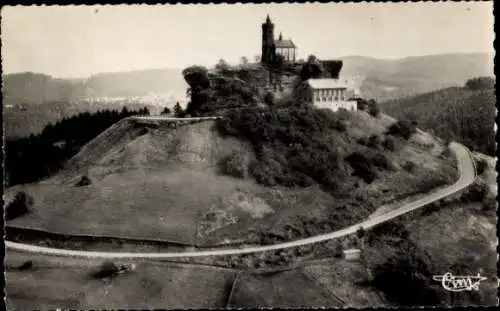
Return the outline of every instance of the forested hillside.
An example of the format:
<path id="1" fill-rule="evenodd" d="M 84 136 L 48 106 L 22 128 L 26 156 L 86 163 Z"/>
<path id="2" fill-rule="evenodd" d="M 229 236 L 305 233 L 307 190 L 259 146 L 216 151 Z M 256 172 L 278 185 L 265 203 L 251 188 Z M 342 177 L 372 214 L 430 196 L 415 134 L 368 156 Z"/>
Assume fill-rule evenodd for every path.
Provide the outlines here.
<path id="1" fill-rule="evenodd" d="M 92 113 L 86 112 L 68 118 L 64 118 L 54 124 L 47 125 L 41 133 L 36 135 L 30 135 L 29 137 L 14 139 L 8 139 L 5 146 L 6 156 L 5 161 L 6 177 L 6 182 L 7 186 L 18 184 L 34 182 L 51 175 L 61 169 L 65 161 L 70 158 L 78 152 L 80 148 L 107 128 L 121 119 L 129 116 L 138 114 L 145 115 L 149 114 L 148 109 L 130 110 L 125 108 L 120 111 L 114 110 L 105 110 Z"/>
<path id="2" fill-rule="evenodd" d="M 495 108 L 496 98 L 493 78 L 483 77 L 469 80 L 463 87 L 452 87 L 416 96 L 384 102 L 380 106 L 383 111 L 396 118 L 412 119 L 418 122 L 418 127 L 446 140 L 457 140 L 472 149 L 493 156 L 495 152 L 495 135 L 494 128 L 496 112 Z"/>

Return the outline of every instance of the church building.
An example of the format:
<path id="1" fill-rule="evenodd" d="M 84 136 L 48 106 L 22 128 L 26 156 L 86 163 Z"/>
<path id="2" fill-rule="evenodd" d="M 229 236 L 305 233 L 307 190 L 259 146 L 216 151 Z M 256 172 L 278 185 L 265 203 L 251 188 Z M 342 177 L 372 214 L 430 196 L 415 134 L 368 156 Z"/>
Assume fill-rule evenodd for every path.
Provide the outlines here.
<path id="1" fill-rule="evenodd" d="M 296 61 L 296 47 L 291 39 L 283 39 L 281 32 L 277 40 L 274 36 L 274 26 L 268 14 L 266 22 L 262 24 L 262 48 L 261 63 L 271 63 L 275 61 L 277 55 L 281 55 L 286 63 L 292 63 Z"/>

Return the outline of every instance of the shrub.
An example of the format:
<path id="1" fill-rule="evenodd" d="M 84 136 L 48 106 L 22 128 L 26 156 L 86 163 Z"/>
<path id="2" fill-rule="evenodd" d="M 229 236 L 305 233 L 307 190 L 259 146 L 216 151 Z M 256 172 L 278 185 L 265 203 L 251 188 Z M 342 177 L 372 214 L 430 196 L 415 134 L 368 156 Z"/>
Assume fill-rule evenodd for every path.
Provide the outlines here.
<path id="1" fill-rule="evenodd" d="M 32 269 L 34 265 L 33 262 L 34 261 L 29 260 L 24 262 L 19 266 L 16 268 L 21 271 Z"/>
<path id="2" fill-rule="evenodd" d="M 120 270 L 119 267 L 112 262 L 110 261 L 104 261 L 100 266 L 98 270 L 92 274 L 93 277 L 98 278 L 110 278 L 114 277 L 118 274 Z"/>
<path id="3" fill-rule="evenodd" d="M 497 207 L 497 201 L 495 197 L 488 197 L 490 198 L 485 198 L 482 203 L 482 210 L 485 211 L 491 211 L 495 212 Z"/>
<path id="4" fill-rule="evenodd" d="M 372 99 L 370 100 L 369 100 L 367 104 L 368 104 L 368 112 L 371 116 L 376 117 L 378 117 L 380 114 L 380 110 L 376 101 Z"/>
<path id="5" fill-rule="evenodd" d="M 275 97 L 273 93 L 271 92 L 267 92 L 264 97 L 264 103 L 269 106 L 271 107 L 274 106 L 275 102 Z"/>
<path id="6" fill-rule="evenodd" d="M 408 306 L 431 306 L 440 304 L 440 299 L 437 290 L 432 287 L 432 263 L 425 252 L 415 247 L 411 250 L 400 251 L 395 257 L 390 257 L 385 263 L 378 265 L 373 269 L 374 275 L 374 279 L 372 283 L 375 287 L 382 291 L 387 299 L 401 305 Z"/>
<path id="7" fill-rule="evenodd" d="M 34 203 L 33 197 L 26 193 L 22 191 L 17 192 L 12 202 L 7 205 L 5 212 L 5 219 L 10 220 L 27 214 Z"/>
<path id="8" fill-rule="evenodd" d="M 383 237 L 386 236 L 398 237 L 403 239 L 407 239 L 411 233 L 406 229 L 404 225 L 399 222 L 393 220 L 393 221 L 383 223 L 376 226 L 371 230 L 367 232 L 367 241 L 369 245 L 372 245 L 374 241 L 378 240 Z"/>
<path id="9" fill-rule="evenodd" d="M 432 214 L 435 212 L 439 211 L 439 210 L 441 206 L 441 202 L 436 201 L 434 202 L 433 202 L 424 207 L 422 214 L 422 216 L 427 216 Z"/>
<path id="10" fill-rule="evenodd" d="M 346 126 L 345 122 L 339 120 L 339 121 L 335 123 L 334 128 L 336 130 L 340 132 L 345 132 L 347 130 L 347 126 Z"/>
<path id="11" fill-rule="evenodd" d="M 396 149 L 396 144 L 395 140 L 391 137 L 386 137 L 382 144 L 382 146 L 386 149 L 390 151 L 395 151 Z"/>
<path id="12" fill-rule="evenodd" d="M 379 136 L 377 135 L 373 135 L 368 138 L 367 137 L 363 137 L 359 138 L 357 142 L 362 145 L 375 149 L 377 149 L 381 143 L 381 140 Z"/>
<path id="13" fill-rule="evenodd" d="M 234 177 L 241 178 L 246 178 L 248 171 L 248 164 L 249 160 L 247 155 L 241 152 L 234 152 L 222 160 L 221 165 L 221 169 L 223 173 Z"/>
<path id="14" fill-rule="evenodd" d="M 477 77 L 475 78 L 469 79 L 465 84 L 465 88 L 471 90 L 493 89 L 495 88 L 495 78 L 491 77 Z"/>
<path id="15" fill-rule="evenodd" d="M 361 178 L 367 183 L 372 183 L 377 177 L 377 173 L 373 168 L 371 164 L 371 159 L 370 159 L 362 153 L 358 152 L 354 152 L 345 159 L 350 165 L 354 170 L 353 175 Z"/>
<path id="16" fill-rule="evenodd" d="M 83 175 L 79 181 L 75 184 L 76 187 L 87 186 L 91 184 L 92 183 L 89 177 L 85 175 Z"/>
<path id="17" fill-rule="evenodd" d="M 480 202 L 484 200 L 488 192 L 488 188 L 486 184 L 481 182 L 477 182 L 473 184 L 472 184 L 469 188 L 462 196 L 462 200 L 465 202 Z"/>
<path id="18" fill-rule="evenodd" d="M 390 160 L 384 154 L 380 153 L 377 152 L 371 156 L 371 163 L 375 166 L 382 169 L 387 170 L 391 170 L 392 168 L 392 164 Z"/>
<path id="19" fill-rule="evenodd" d="M 249 171 L 250 169 L 250 174 L 254 177 L 257 182 L 263 185 L 268 186 L 275 186 L 277 183 L 275 178 L 276 174 L 276 172 L 270 171 L 268 167 L 264 164 L 258 161 L 254 161 L 250 164 Z"/>
<path id="20" fill-rule="evenodd" d="M 357 110 L 361 111 L 365 111 L 368 107 L 368 102 L 366 100 L 359 98 L 356 99 L 357 103 Z"/>
<path id="21" fill-rule="evenodd" d="M 394 136 L 400 136 L 407 140 L 416 132 L 416 125 L 411 122 L 407 120 L 401 120 L 392 124 L 389 128 L 387 133 Z"/>
<path id="22" fill-rule="evenodd" d="M 177 102 L 175 106 L 174 107 L 174 116 L 178 118 L 182 118 L 185 117 L 185 112 L 182 108 L 178 102 Z"/>
<path id="23" fill-rule="evenodd" d="M 408 172 L 412 173 L 414 171 L 415 167 L 416 166 L 414 162 L 410 161 L 406 161 L 403 165 L 403 169 Z"/>
<path id="24" fill-rule="evenodd" d="M 488 167 L 488 162 L 484 159 L 479 159 L 476 161 L 476 165 L 477 173 L 478 175 L 482 175 L 484 172 Z"/>
<path id="25" fill-rule="evenodd" d="M 164 107 L 160 114 L 163 115 L 167 115 L 171 113 L 171 111 L 168 107 Z"/>
<path id="26" fill-rule="evenodd" d="M 367 137 L 360 137 L 357 141 L 357 143 L 361 145 L 366 146 L 368 145 L 368 141 Z"/>
<path id="27" fill-rule="evenodd" d="M 373 135 L 368 139 L 368 143 L 367 146 L 371 148 L 377 149 L 381 143 L 381 140 L 379 136 L 377 135 Z"/>

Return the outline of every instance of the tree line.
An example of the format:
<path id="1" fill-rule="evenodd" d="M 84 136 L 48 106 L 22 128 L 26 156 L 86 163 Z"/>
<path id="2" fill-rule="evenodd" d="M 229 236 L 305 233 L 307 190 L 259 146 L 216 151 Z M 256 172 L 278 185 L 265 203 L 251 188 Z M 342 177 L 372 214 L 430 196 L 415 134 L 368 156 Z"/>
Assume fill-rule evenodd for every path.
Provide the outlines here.
<path id="1" fill-rule="evenodd" d="M 5 156 L 6 182 L 8 186 L 19 184 L 35 182 L 47 177 L 55 173 L 62 168 L 65 161 L 75 155 L 80 149 L 84 145 L 98 135 L 107 128 L 113 124 L 126 117 L 134 115 L 149 115 L 149 109 L 145 108 L 134 110 L 130 110 L 125 107 L 121 111 L 113 110 L 102 110 L 94 113 L 86 112 L 80 114 L 65 118 L 53 124 L 47 125 L 41 133 L 36 135 L 32 134 L 29 137 L 10 139 L 6 141 Z"/>

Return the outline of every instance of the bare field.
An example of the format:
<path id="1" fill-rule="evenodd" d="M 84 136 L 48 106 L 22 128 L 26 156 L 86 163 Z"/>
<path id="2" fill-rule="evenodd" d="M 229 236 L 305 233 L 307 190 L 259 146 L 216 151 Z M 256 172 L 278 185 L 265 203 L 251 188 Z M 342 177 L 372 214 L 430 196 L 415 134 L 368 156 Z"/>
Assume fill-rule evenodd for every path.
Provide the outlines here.
<path id="1" fill-rule="evenodd" d="M 361 262 L 355 261 L 349 261 L 338 258 L 331 258 L 320 262 L 304 266 L 303 270 L 310 278 L 315 280 L 318 286 L 321 286 L 344 303 L 343 307 L 356 308 L 364 308 L 368 307 L 375 308 L 384 306 L 384 300 L 378 292 L 367 286 L 361 283 L 367 279 L 367 273 L 366 268 Z"/>
<path id="2" fill-rule="evenodd" d="M 43 258 L 11 254 L 7 262 L 6 283 L 7 303 L 17 310 L 41 309 L 45 310 L 58 308 L 73 309 L 105 309 L 198 308 L 224 308 L 226 304 L 237 271 L 219 268 L 170 263 L 150 262 L 137 262 L 135 270 L 117 276 L 110 280 L 92 278 L 90 275 L 101 262 L 66 258 Z M 34 260 L 34 268 L 24 271 L 9 269 L 9 265 L 18 265 L 25 257 Z"/>

